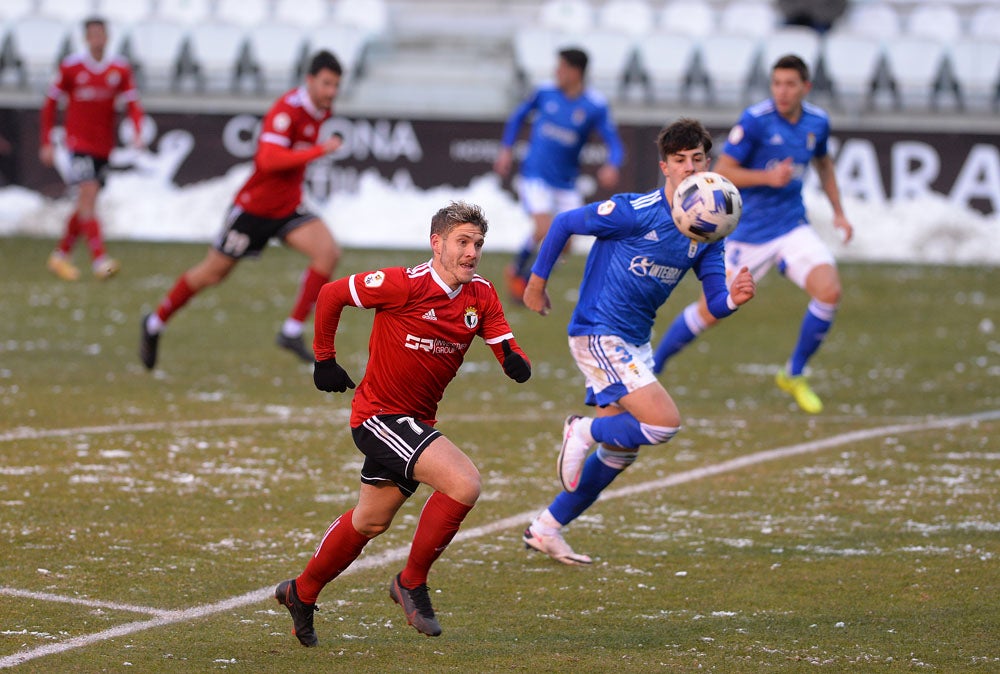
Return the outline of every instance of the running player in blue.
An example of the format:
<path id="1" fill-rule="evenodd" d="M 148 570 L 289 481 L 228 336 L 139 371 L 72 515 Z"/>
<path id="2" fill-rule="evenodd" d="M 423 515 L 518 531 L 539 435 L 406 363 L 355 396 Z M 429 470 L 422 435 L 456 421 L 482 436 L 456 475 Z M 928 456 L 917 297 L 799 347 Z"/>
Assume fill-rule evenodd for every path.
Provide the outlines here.
<path id="1" fill-rule="evenodd" d="M 727 290 L 722 242 L 701 245 L 683 235 L 671 218 L 671 201 L 677 185 L 687 176 L 707 169 L 712 140 L 700 121 L 682 118 L 663 129 L 656 140 L 665 187 L 645 194 L 618 194 L 601 203 L 594 203 L 557 215 L 541 247 L 523 296 L 524 306 L 544 316 L 552 306 L 546 291 L 547 280 L 571 234 L 592 235 L 596 238 L 586 263 L 577 303 L 568 327 L 570 351 L 586 380 L 586 405 L 597 406 L 596 417 L 569 416 L 565 421 L 558 467 L 564 491 L 524 530 L 524 544 L 566 564 L 590 564 L 590 556 L 575 553 L 562 537 L 561 529 L 582 514 L 623 470 L 636 460 L 640 446 L 667 443 L 679 430 L 681 421 L 677 406 L 652 371 L 652 350 L 649 342 L 656 313 L 689 269 L 701 280 L 709 308 L 716 317 L 726 317 L 754 296 L 755 283 L 747 268 L 738 272 Z M 593 444 L 598 448 L 587 457 Z"/>
<path id="2" fill-rule="evenodd" d="M 555 75 L 555 83 L 541 86 L 513 112 L 506 124 L 501 141 L 501 149 L 494 165 L 495 172 L 505 179 L 510 173 L 513 162 L 513 146 L 525 121 L 533 115 L 528 152 L 521 165 L 518 189 L 522 205 L 532 218 L 535 227 L 504 273 L 510 295 L 520 302 L 536 250 L 547 232 L 556 213 L 581 206 L 585 202 L 575 187 L 580 171 L 580 153 L 594 130 L 598 131 L 608 149 L 607 161 L 597 172 L 598 183 L 602 189 L 610 190 L 617 184 L 623 156 L 622 145 L 605 97 L 584 84 L 588 58 L 586 53 L 576 48 L 560 50 Z"/>
<path id="3" fill-rule="evenodd" d="M 802 197 L 803 176 L 811 160 L 833 211 L 833 225 L 842 231 L 845 243 L 851 239 L 854 230 L 843 212 L 833 161 L 826 149 L 831 128 L 826 112 L 804 100 L 811 88 L 808 66 L 796 55 L 784 55 L 772 66 L 771 98 L 747 108 L 731 131 L 714 170 L 730 179 L 742 191 L 743 211 L 739 225 L 725 243 L 726 267 L 731 271 L 747 265 L 758 282 L 773 266 L 811 296 L 798 339 L 787 365 L 776 374 L 777 386 L 791 395 L 802 410 L 814 414 L 822 411 L 822 401 L 812 390 L 803 372 L 807 362 L 817 351 L 830 328 L 841 298 L 841 284 L 833 255 L 809 225 Z M 704 296 L 689 306 L 677 317 L 656 349 L 654 371 L 660 374 L 667 360 L 721 318 L 710 311 Z"/>

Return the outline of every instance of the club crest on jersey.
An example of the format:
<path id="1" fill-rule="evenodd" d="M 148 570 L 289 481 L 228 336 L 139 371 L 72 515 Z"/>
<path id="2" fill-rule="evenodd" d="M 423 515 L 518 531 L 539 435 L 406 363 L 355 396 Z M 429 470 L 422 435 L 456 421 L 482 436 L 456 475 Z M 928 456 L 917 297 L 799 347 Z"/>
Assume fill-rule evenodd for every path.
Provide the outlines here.
<path id="1" fill-rule="evenodd" d="M 477 327 L 479 319 L 477 311 L 473 305 L 465 309 L 464 318 L 464 323 L 468 329 L 474 329 Z"/>
<path id="2" fill-rule="evenodd" d="M 363 282 L 366 288 L 377 288 L 381 286 L 385 279 L 385 275 L 383 271 L 379 270 L 366 275 Z"/>
<path id="3" fill-rule="evenodd" d="M 600 204 L 597 209 L 597 213 L 602 216 L 607 216 L 614 210 L 616 206 L 615 202 L 611 200 L 607 200 Z"/>

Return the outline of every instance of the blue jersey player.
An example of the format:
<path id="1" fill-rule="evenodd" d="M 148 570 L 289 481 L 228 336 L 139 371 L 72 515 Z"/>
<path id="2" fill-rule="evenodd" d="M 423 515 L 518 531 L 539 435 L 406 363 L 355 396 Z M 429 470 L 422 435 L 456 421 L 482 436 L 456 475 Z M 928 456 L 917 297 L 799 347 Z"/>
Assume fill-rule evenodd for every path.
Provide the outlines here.
<path id="1" fill-rule="evenodd" d="M 715 169 L 730 179 L 740 189 L 743 200 L 743 214 L 737 229 L 728 237 L 725 248 L 726 266 L 731 271 L 747 265 L 758 282 L 775 264 L 781 273 L 809 294 L 810 300 L 796 345 L 785 367 L 777 373 L 776 384 L 792 396 L 802 410 L 814 414 L 822 411 L 822 402 L 810 387 L 803 373 L 807 361 L 818 349 L 831 326 L 841 297 L 841 285 L 833 255 L 808 224 L 802 196 L 803 176 L 811 160 L 833 209 L 833 225 L 842 231 L 846 243 L 854 232 L 843 212 L 832 158 L 828 155 L 829 121 L 825 111 L 804 101 L 811 88 L 808 67 L 798 56 L 782 56 L 771 69 L 771 98 L 745 109 L 738 124 L 732 128 Z M 659 374 L 666 361 L 719 319 L 710 309 L 703 297 L 679 314 L 658 346 L 654 359 L 654 369 Z"/>
<path id="2" fill-rule="evenodd" d="M 595 417 L 570 416 L 565 420 L 558 464 L 563 490 L 524 532 L 524 544 L 566 564 L 589 564 L 592 558 L 574 552 L 562 537 L 561 529 L 583 513 L 621 472 L 636 460 L 640 446 L 667 443 L 681 427 L 677 405 L 652 371 L 652 350 L 649 342 L 656 313 L 689 269 L 693 271 L 702 283 L 710 312 L 721 318 L 730 314 L 754 296 L 755 283 L 748 269 L 740 270 L 727 290 L 722 243 L 698 244 L 681 233 L 671 218 L 671 201 L 677 185 L 690 174 L 706 170 L 712 141 L 702 124 L 694 119 L 680 119 L 660 131 L 657 141 L 665 187 L 645 194 L 623 194 L 557 215 L 541 247 L 523 296 L 525 306 L 545 316 L 551 306 L 546 290 L 547 279 L 571 234 L 596 236 L 586 264 L 577 304 L 568 327 L 570 351 L 586 380 L 586 404 L 597 407 Z"/>
<path id="3" fill-rule="evenodd" d="M 610 190 L 617 184 L 624 151 L 605 99 L 601 94 L 585 86 L 585 75 L 588 59 L 586 52 L 571 47 L 560 51 L 555 74 L 555 83 L 541 86 L 513 112 L 504 129 L 500 151 L 493 168 L 502 177 L 509 176 L 513 160 L 513 147 L 522 126 L 529 118 L 533 117 L 528 150 L 520 168 L 519 195 L 523 206 L 533 220 L 534 228 L 504 273 L 508 289 L 514 300 L 520 302 L 536 249 L 546 234 L 556 213 L 581 206 L 583 201 L 575 186 L 580 170 L 580 153 L 594 131 L 598 132 L 608 148 L 607 162 L 598 169 L 597 178 L 601 188 Z"/>

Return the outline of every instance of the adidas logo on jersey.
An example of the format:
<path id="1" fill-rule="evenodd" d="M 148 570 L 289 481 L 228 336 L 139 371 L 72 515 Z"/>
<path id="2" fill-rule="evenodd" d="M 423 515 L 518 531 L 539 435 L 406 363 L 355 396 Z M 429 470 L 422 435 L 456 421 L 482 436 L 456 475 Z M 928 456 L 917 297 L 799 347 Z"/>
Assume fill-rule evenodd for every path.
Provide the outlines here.
<path id="1" fill-rule="evenodd" d="M 434 309 L 433 308 L 428 311 L 422 315 L 422 319 L 427 320 L 436 321 L 437 319 Z"/>
<path id="2" fill-rule="evenodd" d="M 779 133 L 775 132 L 777 133 L 773 134 L 769 140 L 769 144 L 774 145 L 783 145 L 784 141 L 783 137 Z"/>
<path id="3" fill-rule="evenodd" d="M 652 230 L 642 237 L 646 240 L 655 241 L 659 240 L 656 230 Z"/>

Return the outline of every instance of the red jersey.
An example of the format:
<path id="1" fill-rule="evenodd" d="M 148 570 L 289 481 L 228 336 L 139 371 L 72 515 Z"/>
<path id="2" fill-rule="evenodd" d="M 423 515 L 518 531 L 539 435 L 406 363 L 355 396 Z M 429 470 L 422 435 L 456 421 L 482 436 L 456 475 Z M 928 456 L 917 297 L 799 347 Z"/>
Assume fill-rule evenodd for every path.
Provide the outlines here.
<path id="1" fill-rule="evenodd" d="M 302 200 L 302 184 L 305 176 L 306 164 L 322 154 L 317 144 L 320 125 L 331 116 L 332 111 L 316 108 L 303 86 L 285 94 L 276 101 L 264 118 L 260 132 L 254 172 L 236 195 L 235 204 L 247 212 L 262 217 L 279 218 L 287 216 L 294 212 Z M 261 160 L 261 156 L 267 145 L 272 145 L 287 151 L 300 151 L 304 149 L 316 149 L 315 153 L 303 155 L 300 162 L 284 162 L 277 167 Z"/>
<path id="2" fill-rule="evenodd" d="M 317 361 L 335 357 L 334 340 L 343 306 L 376 309 L 369 345 L 369 361 L 364 375 L 354 394 L 350 424 L 354 428 L 375 414 L 404 414 L 433 425 L 437 408 L 447 386 L 456 374 L 475 336 L 482 337 L 502 364 L 502 341 L 510 339 L 512 348 L 523 355 L 515 342 L 495 289 L 489 281 L 477 275 L 469 282 L 452 291 L 432 268 L 429 262 L 410 268 L 397 267 L 357 274 L 326 284 L 320 293 L 316 307 L 314 351 Z"/>
<path id="3" fill-rule="evenodd" d="M 57 78 L 50 87 L 41 114 L 41 145 L 51 144 L 50 133 L 55 123 L 57 104 L 64 101 L 66 105 L 64 120 L 67 147 L 74 152 L 107 159 L 116 143 L 115 122 L 115 108 L 118 101 L 126 102 L 129 116 L 135 125 L 137 137 L 140 131 L 143 113 L 130 66 L 123 57 L 114 57 L 98 62 L 87 52 L 68 56 L 61 62 Z"/>

